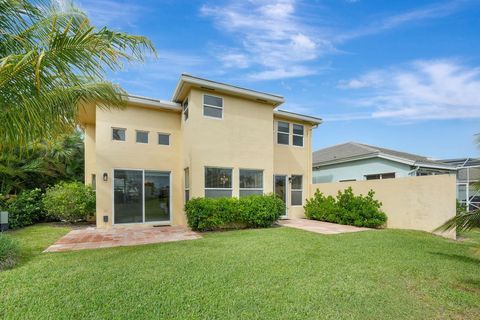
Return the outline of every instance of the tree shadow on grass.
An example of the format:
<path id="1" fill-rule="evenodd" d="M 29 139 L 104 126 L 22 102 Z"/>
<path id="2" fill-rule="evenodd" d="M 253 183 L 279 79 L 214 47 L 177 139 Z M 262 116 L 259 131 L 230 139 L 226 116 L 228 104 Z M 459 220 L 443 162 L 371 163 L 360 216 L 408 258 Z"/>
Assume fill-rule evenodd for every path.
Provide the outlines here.
<path id="1" fill-rule="evenodd" d="M 468 256 L 459 254 L 455 254 L 439 252 L 428 252 L 431 254 L 446 258 L 450 260 L 455 260 L 461 262 L 472 264 L 480 266 L 480 259 L 473 257 Z"/>

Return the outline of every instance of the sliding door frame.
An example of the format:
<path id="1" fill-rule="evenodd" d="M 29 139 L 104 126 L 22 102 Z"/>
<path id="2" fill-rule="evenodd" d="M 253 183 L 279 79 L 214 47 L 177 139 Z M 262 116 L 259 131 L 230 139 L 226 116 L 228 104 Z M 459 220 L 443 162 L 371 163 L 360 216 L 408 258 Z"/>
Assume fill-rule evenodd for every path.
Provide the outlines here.
<path id="1" fill-rule="evenodd" d="M 172 225 L 172 205 L 173 207 L 172 196 L 173 191 L 172 184 L 172 170 L 155 170 L 149 169 L 127 168 L 113 168 L 111 173 L 112 185 L 111 189 L 112 201 L 112 225 L 124 226 L 145 224 L 146 225 Z M 115 186 L 115 170 L 136 171 L 141 171 L 142 173 L 142 222 L 122 223 L 115 223 L 115 194 L 114 190 Z M 165 173 L 169 173 L 169 213 L 169 221 L 152 221 L 146 222 L 145 219 L 145 171 L 149 171 Z"/>

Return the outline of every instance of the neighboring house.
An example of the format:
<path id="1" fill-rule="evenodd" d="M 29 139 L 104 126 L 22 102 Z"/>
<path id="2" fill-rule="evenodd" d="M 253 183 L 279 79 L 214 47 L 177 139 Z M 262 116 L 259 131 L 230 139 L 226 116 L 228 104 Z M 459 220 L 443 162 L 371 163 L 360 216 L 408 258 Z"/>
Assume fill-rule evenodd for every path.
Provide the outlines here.
<path id="1" fill-rule="evenodd" d="M 186 219 L 183 208 L 186 201 L 194 197 L 240 197 L 253 194 L 277 193 L 286 203 L 285 217 L 303 217 L 303 206 L 312 177 L 311 149 L 312 129 L 321 124 L 321 119 L 276 109 L 285 101 L 283 97 L 242 88 L 182 74 L 170 102 L 129 95 L 126 109 L 106 109 L 94 104 L 81 108 L 80 120 L 85 130 L 85 171 L 86 183 L 95 186 L 97 197 L 97 227 L 138 223 L 161 225 L 186 225 Z"/>
<path id="2" fill-rule="evenodd" d="M 441 160 L 442 162 L 457 167 L 457 200 L 468 210 L 476 210 L 480 209 L 480 190 L 477 183 L 480 181 L 480 159 L 472 158 L 462 158 L 456 159 Z"/>
<path id="3" fill-rule="evenodd" d="M 434 175 L 439 174 L 452 173 L 456 170 L 454 166 L 413 154 L 353 142 L 349 142 L 318 150 L 313 153 L 313 183 L 322 183 L 395 178 L 411 176 Z"/>

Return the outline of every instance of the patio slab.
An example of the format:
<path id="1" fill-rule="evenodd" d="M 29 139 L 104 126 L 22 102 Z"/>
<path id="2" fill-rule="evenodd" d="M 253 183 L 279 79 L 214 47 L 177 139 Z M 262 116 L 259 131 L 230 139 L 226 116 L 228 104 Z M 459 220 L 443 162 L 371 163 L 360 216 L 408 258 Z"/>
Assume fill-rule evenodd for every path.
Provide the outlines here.
<path id="1" fill-rule="evenodd" d="M 284 220 L 279 220 L 278 224 L 283 226 L 290 227 L 313 232 L 323 234 L 335 234 L 355 232 L 365 231 L 370 230 L 374 230 L 369 228 L 358 227 L 347 225 L 343 225 L 314 220 L 302 219 L 288 219 Z"/>
<path id="2" fill-rule="evenodd" d="M 99 229 L 92 227 L 79 230 L 73 230 L 61 238 L 54 244 L 47 248 L 44 252 L 54 252 L 80 250 L 139 245 L 157 243 L 199 239 L 201 235 L 185 227 L 177 226 L 151 227 L 153 226 L 132 226 L 130 227 L 116 227 L 108 229 Z"/>

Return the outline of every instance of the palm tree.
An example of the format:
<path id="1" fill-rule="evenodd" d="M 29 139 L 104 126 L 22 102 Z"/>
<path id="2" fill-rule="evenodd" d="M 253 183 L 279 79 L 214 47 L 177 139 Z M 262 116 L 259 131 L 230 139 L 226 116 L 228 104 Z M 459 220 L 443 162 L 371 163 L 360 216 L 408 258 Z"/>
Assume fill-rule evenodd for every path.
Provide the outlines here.
<path id="1" fill-rule="evenodd" d="M 480 210 L 476 209 L 471 211 L 467 211 L 461 206 L 457 203 L 457 212 L 456 216 L 445 222 L 443 225 L 436 229 L 436 231 L 446 231 L 456 229 L 457 232 L 468 231 L 474 228 L 480 228 Z M 480 189 L 480 186 L 477 182 L 476 187 Z"/>
<path id="2" fill-rule="evenodd" d="M 76 124 L 79 106 L 92 102 L 101 102 L 101 107 L 123 107 L 125 102 L 125 93 L 121 87 L 105 80 L 105 72 L 119 70 L 124 62 L 143 61 L 148 52 L 156 54 L 154 46 L 147 38 L 113 31 L 105 27 L 98 29 L 91 24 L 85 13 L 71 5 L 61 7 L 48 0 L 0 0 L 0 148 L 26 147 L 33 141 L 50 139 L 57 135 L 72 131 Z"/>

